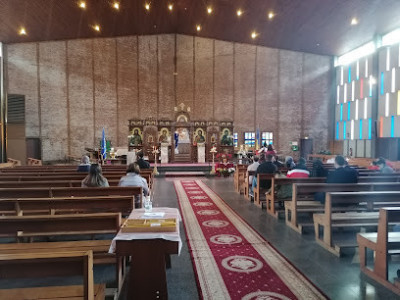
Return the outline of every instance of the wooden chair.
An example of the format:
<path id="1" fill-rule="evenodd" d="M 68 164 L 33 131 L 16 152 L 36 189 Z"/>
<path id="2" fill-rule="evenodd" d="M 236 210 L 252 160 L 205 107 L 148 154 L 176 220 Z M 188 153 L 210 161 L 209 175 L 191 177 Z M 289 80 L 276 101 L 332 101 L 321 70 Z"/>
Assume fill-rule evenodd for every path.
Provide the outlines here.
<path id="1" fill-rule="evenodd" d="M 379 212 L 379 223 L 377 232 L 371 233 L 359 233 L 357 236 L 357 242 L 359 247 L 360 263 L 360 267 L 362 272 L 373 279 L 399 295 L 400 295 L 400 284 L 398 279 L 395 279 L 393 284 L 388 278 L 388 259 L 391 254 L 399 254 L 400 250 L 400 232 L 392 232 L 389 225 L 394 223 L 399 224 L 400 222 L 400 207 L 395 208 L 381 208 Z M 374 266 L 371 270 L 366 263 L 366 249 L 370 249 L 375 252 L 374 259 Z"/>

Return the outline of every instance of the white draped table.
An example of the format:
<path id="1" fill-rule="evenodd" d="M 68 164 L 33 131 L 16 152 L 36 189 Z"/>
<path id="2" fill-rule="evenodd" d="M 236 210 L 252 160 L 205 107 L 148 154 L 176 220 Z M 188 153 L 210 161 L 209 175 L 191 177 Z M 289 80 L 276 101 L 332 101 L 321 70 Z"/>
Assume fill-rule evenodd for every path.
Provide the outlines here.
<path id="1" fill-rule="evenodd" d="M 182 241 L 180 236 L 179 225 L 181 218 L 178 208 L 153 208 L 152 212 L 164 212 L 165 214 L 162 218 L 158 217 L 155 219 L 177 218 L 176 232 L 146 232 L 124 233 L 119 232 L 112 241 L 109 251 L 111 253 L 115 253 L 119 256 L 131 256 L 131 264 L 128 287 L 128 295 L 127 299 L 167 299 L 168 295 L 165 269 L 167 263 L 170 263 L 169 258 L 169 254 L 180 254 L 182 246 Z M 134 209 L 127 219 L 143 219 L 144 213 L 144 209 Z"/>

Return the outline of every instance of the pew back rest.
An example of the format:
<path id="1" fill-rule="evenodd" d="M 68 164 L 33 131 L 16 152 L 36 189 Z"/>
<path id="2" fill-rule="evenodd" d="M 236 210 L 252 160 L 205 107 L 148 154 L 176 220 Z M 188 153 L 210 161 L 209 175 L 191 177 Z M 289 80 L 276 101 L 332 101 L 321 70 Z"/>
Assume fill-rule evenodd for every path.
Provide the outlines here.
<path id="1" fill-rule="evenodd" d="M 293 197 L 297 197 L 303 195 L 309 195 L 318 192 L 342 192 L 365 191 L 400 191 L 400 183 L 395 182 L 385 183 L 377 182 L 379 183 L 365 183 L 343 184 L 319 183 L 297 183 L 293 184 Z"/>
<path id="2" fill-rule="evenodd" d="M 63 235 L 92 234 L 111 233 L 116 235 L 121 225 L 121 213 L 100 213 L 98 214 L 84 214 L 62 215 L 30 216 L 20 216 L 4 217 L 0 216 L 0 236 L 7 237 L 15 237 L 22 232 L 24 236 L 32 235 L 30 236 Z"/>
<path id="3" fill-rule="evenodd" d="M 390 228 L 389 224 L 394 224 L 392 223 L 400 224 L 400 207 L 385 207 L 380 209 L 379 214 L 379 219 L 377 239 L 377 244 L 383 247 L 382 252 L 386 253 L 390 249 L 400 249 L 400 242 L 388 244 Z"/>
<path id="4" fill-rule="evenodd" d="M 52 253 L 36 253 L 14 254 L 0 254 L 0 270 L 1 278 L 8 279 L 33 278 L 61 276 L 65 277 L 78 275 L 83 276 L 83 293 L 84 299 L 94 299 L 93 265 L 93 254 L 91 250 L 87 251 L 62 252 Z"/>
<path id="5" fill-rule="evenodd" d="M 96 197 L 77 197 L 55 198 L 33 198 L 11 199 L 0 199 L 0 212 L 5 213 L 21 215 L 26 213 L 31 214 L 43 214 L 43 212 L 50 214 L 57 214 L 57 212 L 66 213 L 64 212 L 72 213 L 81 212 L 88 213 L 111 212 L 118 212 L 124 215 L 129 215 L 134 208 L 135 199 L 134 196 L 100 196 Z"/>

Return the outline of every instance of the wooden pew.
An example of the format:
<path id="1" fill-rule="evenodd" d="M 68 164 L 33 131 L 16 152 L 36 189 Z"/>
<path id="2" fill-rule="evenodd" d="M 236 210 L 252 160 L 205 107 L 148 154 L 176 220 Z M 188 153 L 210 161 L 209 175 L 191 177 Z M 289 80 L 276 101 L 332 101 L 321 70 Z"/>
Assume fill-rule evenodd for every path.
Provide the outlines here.
<path id="1" fill-rule="evenodd" d="M 109 234 L 116 234 L 120 228 L 121 222 L 121 213 L 98 213 L 96 214 L 76 214 L 60 215 L 16 216 L 0 216 L 0 237 L 19 238 L 24 237 L 28 237 L 32 239 L 36 237 L 61 236 Z"/>
<path id="2" fill-rule="evenodd" d="M 249 166 L 245 165 L 237 165 L 236 168 L 236 170 L 234 174 L 234 187 L 235 191 L 241 194 L 244 192 L 243 189 L 243 185 L 247 168 Z"/>
<path id="3" fill-rule="evenodd" d="M 142 187 L 119 187 L 97 188 L 87 188 L 73 187 L 69 188 L 61 187 L 50 187 L 46 188 L 42 187 L 43 188 L 0 188 L 0 199 L 9 198 L 26 198 L 69 197 L 75 196 L 73 197 L 109 196 L 117 195 L 120 196 L 125 196 L 140 195 L 140 205 L 142 205 Z"/>
<path id="4" fill-rule="evenodd" d="M 315 193 L 320 192 L 320 193 L 327 192 L 346 192 L 369 191 L 400 191 L 400 183 L 391 183 L 373 182 L 371 183 L 343 184 L 313 183 L 299 183 L 293 184 L 292 199 L 293 200 L 285 202 L 285 220 L 287 225 L 299 233 L 302 233 L 305 226 L 313 226 L 312 218 L 303 222 L 299 222 L 299 213 L 306 213 L 311 214 L 324 211 L 324 205 L 319 202 L 314 200 Z"/>
<path id="5" fill-rule="evenodd" d="M 26 215 L 51 214 L 49 215 L 75 213 L 94 213 L 111 212 L 120 213 L 124 216 L 129 215 L 135 207 L 135 200 L 134 196 L 97 196 L 95 197 L 77 197 L 55 198 L 28 198 L 0 199 L 0 214 L 5 215 L 16 215 L 21 216 Z"/>
<path id="6" fill-rule="evenodd" d="M 277 198 L 277 187 L 284 185 L 291 185 L 294 183 L 324 183 L 327 179 L 324 177 L 320 177 L 316 178 L 271 178 L 271 189 L 270 193 L 266 193 L 266 205 L 267 213 L 276 218 L 278 218 L 279 213 L 284 211 L 284 209 L 277 209 L 277 204 L 281 201 L 285 202 L 291 200 L 291 198 L 285 199 L 281 199 Z"/>
<path id="7" fill-rule="evenodd" d="M 55 242 L 19 243 L 22 239 L 27 238 L 32 242 L 35 237 L 60 237 L 73 239 L 77 236 L 89 236 L 109 234 L 114 235 L 119 231 L 121 224 L 121 213 L 96 213 L 94 214 L 75 214 L 71 215 L 35 216 L 0 217 L 1 230 L 0 237 L 17 237 L 18 243 L 14 243 L 0 244 L 0 254 L 13 253 L 25 253 L 29 248 L 29 251 L 44 252 L 52 251 L 53 252 L 92 250 L 95 255 L 95 264 L 116 264 L 116 279 L 119 290 L 122 286 L 122 279 L 124 267 L 122 263 L 122 259 L 108 252 L 111 243 L 111 239 L 95 240 L 84 240 Z"/>
<path id="8" fill-rule="evenodd" d="M 92 251 L 79 251 L 75 252 L 39 253 L 11 254 L 6 254 L 0 255 L 0 271 L 4 279 L 36 278 L 56 276 L 66 277 L 79 275 L 83 277 L 83 286 L 68 286 L 46 287 L 29 288 L 7 289 L 0 290 L 0 299 L 11 299 L 15 300 L 30 299 L 87 299 L 91 300 L 98 299 L 104 299 L 104 285 L 94 285 L 93 276 L 93 256 Z"/>
<path id="9" fill-rule="evenodd" d="M 270 179 L 274 178 L 275 174 L 257 174 L 257 185 L 254 189 L 253 191 L 254 197 L 254 204 L 260 207 L 261 208 L 263 208 L 263 203 L 264 205 L 266 201 L 260 197 L 260 195 L 264 195 L 268 190 L 264 188 L 260 187 L 260 182 L 266 180 L 272 180 Z"/>
<path id="10" fill-rule="evenodd" d="M 251 201 L 250 192 L 252 185 L 252 179 L 250 182 L 250 176 L 254 176 L 254 175 L 256 171 L 246 171 L 244 186 L 244 196 L 246 200 Z"/>
<path id="11" fill-rule="evenodd" d="M 37 180 L 35 181 L 0 181 L 0 188 L 20 188 L 43 187 L 81 187 L 82 183 L 82 180 L 53 180 L 45 181 L 47 180 L 39 181 L 41 180 Z M 108 180 L 109 185 L 112 186 L 118 186 L 119 180 L 119 179 L 115 180 Z"/>
<path id="12" fill-rule="evenodd" d="M 374 226 L 378 226 L 379 216 L 378 210 L 383 206 L 400 206 L 400 191 L 385 191 L 381 192 L 364 192 L 330 193 L 326 193 L 326 201 L 323 213 L 316 213 L 313 216 L 316 242 L 334 254 L 340 257 L 342 248 L 351 247 L 356 247 L 357 245 L 355 241 L 356 233 L 354 233 L 354 240 L 347 240 L 343 241 L 339 238 L 333 239 L 333 228 L 354 228 Z M 322 228 L 322 236 L 320 233 L 320 228 Z"/>
<path id="13" fill-rule="evenodd" d="M 381 208 L 379 212 L 379 223 L 377 232 L 371 233 L 357 233 L 357 242 L 359 247 L 360 265 L 361 271 L 365 274 L 400 296 L 400 286 L 399 281 L 395 279 L 393 284 L 388 278 L 388 257 L 393 253 L 399 254 L 400 248 L 400 232 L 392 232 L 389 225 L 394 223 L 399 224 L 400 222 L 400 207 L 394 208 Z M 373 269 L 367 268 L 366 253 L 367 248 L 374 251 L 374 265 Z"/>
<path id="14" fill-rule="evenodd" d="M 0 182 L 9 181 L 19 182 L 20 181 L 67 181 L 72 180 L 77 181 L 81 181 L 88 175 L 84 173 L 76 173 L 73 175 L 53 175 L 49 176 L 15 175 L 17 174 L 9 175 L 4 175 L 0 174 Z M 114 183 L 111 185 L 118 185 L 120 178 L 125 174 L 113 174 L 105 176 L 109 182 Z M 148 184 L 150 189 L 153 185 L 153 174 L 145 172 L 140 174 L 144 178 L 145 178 Z M 73 186 L 79 186 L 76 182 Z"/>
<path id="15" fill-rule="evenodd" d="M 276 187 L 279 186 L 296 183 L 325 183 L 327 178 L 323 177 L 314 178 L 310 177 L 311 178 L 273 178 L 272 180 L 271 193 L 266 193 L 267 207 L 267 212 L 271 215 L 277 218 L 280 212 L 284 212 L 284 208 L 280 209 L 281 210 L 276 210 L 276 204 L 280 201 L 290 201 L 292 198 L 286 199 L 277 199 L 276 192 Z M 387 176 L 366 176 L 364 177 L 359 177 L 359 183 L 373 182 L 400 182 L 400 177 L 391 176 L 385 177 Z"/>

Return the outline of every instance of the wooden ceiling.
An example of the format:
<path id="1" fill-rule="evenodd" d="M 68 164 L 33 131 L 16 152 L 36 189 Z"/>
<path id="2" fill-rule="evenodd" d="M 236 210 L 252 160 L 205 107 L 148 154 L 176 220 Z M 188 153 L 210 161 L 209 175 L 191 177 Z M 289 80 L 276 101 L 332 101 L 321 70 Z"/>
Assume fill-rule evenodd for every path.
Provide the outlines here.
<path id="1" fill-rule="evenodd" d="M 171 33 L 187 34 L 223 40 L 255 44 L 284 49 L 331 55 L 340 55 L 372 39 L 379 34 L 383 34 L 400 26 L 400 0 L 170 0 L 149 0 L 150 10 L 146 11 L 145 6 L 146 0 L 119 0 L 120 10 L 112 9 L 113 0 L 85 0 L 87 9 L 81 9 L 76 0 L 0 0 L 0 42 L 9 43 L 101 37 Z M 21 36 L 17 33 L 22 26 L 26 28 L 27 35 Z M 359 24 L 351 27 L 350 22 L 354 16 L 359 20 Z M 101 25 L 101 31 L 97 32 L 91 27 L 95 24 Z M 276 16 L 270 21 L 267 16 L 271 10 Z M 253 40 L 250 35 L 255 30 L 259 36 Z M 206 12 L 209 5 L 214 10 L 210 15 Z M 240 8 L 243 13 L 239 18 L 235 12 Z M 169 12 L 168 7 L 170 3 L 174 5 L 173 10 Z M 200 32 L 195 31 L 198 23 L 202 28 Z"/>

